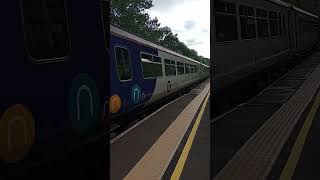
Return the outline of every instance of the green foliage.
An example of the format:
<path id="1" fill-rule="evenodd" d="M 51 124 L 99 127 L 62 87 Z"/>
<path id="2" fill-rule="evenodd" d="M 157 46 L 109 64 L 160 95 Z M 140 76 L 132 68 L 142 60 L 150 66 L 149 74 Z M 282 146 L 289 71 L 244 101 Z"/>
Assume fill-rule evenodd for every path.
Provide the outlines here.
<path id="1" fill-rule="evenodd" d="M 173 33 L 169 27 L 160 27 L 160 24 L 157 18 L 152 19 L 147 12 L 145 11 L 153 6 L 152 0 L 111 0 L 110 18 L 111 24 L 121 27 L 149 41 L 171 50 L 198 61 L 209 65 L 209 59 L 203 57 L 198 55 L 197 51 L 188 48 L 185 43 L 179 41 L 178 35 Z"/>

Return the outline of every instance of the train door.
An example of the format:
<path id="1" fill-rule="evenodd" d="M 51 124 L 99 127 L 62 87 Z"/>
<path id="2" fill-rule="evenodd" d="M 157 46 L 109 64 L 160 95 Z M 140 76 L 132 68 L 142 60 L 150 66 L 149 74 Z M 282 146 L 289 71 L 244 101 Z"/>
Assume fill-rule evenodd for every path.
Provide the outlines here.
<path id="1" fill-rule="evenodd" d="M 289 10 L 288 13 L 288 28 L 290 45 L 290 49 L 291 53 L 295 51 L 296 50 L 297 40 L 296 23 L 296 16 L 293 10 Z"/>

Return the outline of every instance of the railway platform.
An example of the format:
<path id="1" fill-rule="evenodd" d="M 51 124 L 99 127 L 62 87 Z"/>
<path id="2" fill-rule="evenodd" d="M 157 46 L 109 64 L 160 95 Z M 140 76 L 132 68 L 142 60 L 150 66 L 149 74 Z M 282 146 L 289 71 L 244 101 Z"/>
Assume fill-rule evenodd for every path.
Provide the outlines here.
<path id="1" fill-rule="evenodd" d="M 211 138 L 210 139 L 213 150 L 211 150 L 211 179 L 222 180 L 252 180 L 279 179 L 283 180 L 292 179 L 320 179 L 317 166 L 314 165 L 320 158 L 319 152 L 320 148 L 320 143 L 318 139 L 320 135 L 320 113 L 319 109 L 320 99 L 320 51 L 319 51 L 308 57 L 300 64 L 265 89 L 259 94 L 245 104 L 242 104 L 222 115 L 210 121 Z"/>
<path id="2" fill-rule="evenodd" d="M 210 87 L 209 80 L 206 80 L 186 94 L 163 106 L 122 133 L 113 138 L 110 143 L 110 179 L 114 180 L 127 179 L 125 180 L 137 179 L 141 180 L 158 179 L 210 179 L 210 123 L 209 119 L 210 109 L 209 105 Z"/>

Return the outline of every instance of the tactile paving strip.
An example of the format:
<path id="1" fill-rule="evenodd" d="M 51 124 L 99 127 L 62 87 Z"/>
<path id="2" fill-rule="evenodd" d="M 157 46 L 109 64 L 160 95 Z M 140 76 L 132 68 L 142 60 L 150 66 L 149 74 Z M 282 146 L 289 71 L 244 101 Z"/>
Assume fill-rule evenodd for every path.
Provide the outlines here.
<path id="1" fill-rule="evenodd" d="M 240 149 L 221 171 L 216 175 L 215 180 L 230 180 L 228 179 L 237 180 L 262 180 L 266 179 L 272 167 L 285 143 L 294 127 L 307 107 L 320 84 L 320 65 L 316 68 L 297 91 L 286 103 L 282 105 L 280 109 L 263 125 L 257 131 Z M 312 58 L 313 63 L 320 63 L 320 58 Z"/>

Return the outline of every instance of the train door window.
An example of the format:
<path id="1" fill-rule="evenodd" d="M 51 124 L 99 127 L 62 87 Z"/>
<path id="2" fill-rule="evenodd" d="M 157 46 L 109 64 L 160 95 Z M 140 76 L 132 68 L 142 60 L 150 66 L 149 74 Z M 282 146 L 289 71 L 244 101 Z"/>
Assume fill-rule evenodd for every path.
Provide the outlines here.
<path id="1" fill-rule="evenodd" d="M 249 7 L 241 5 L 239 7 L 240 21 L 241 29 L 241 33 L 242 39 L 252 39 L 256 38 L 256 34 L 255 19 L 254 9 L 251 7 Z"/>
<path id="2" fill-rule="evenodd" d="M 152 78 L 161 77 L 163 76 L 162 71 L 162 62 L 160 57 L 150 55 L 143 53 L 141 55 L 141 64 L 143 72 L 144 79 L 145 78 Z"/>
<path id="3" fill-rule="evenodd" d="M 258 30 L 258 37 L 261 38 L 268 38 L 269 36 L 269 30 L 268 19 L 268 15 L 267 11 L 266 11 L 262 9 L 257 9 L 257 15 L 256 15 Z"/>
<path id="4" fill-rule="evenodd" d="M 188 74 L 190 73 L 190 65 L 186 63 L 185 64 L 185 73 Z"/>
<path id="5" fill-rule="evenodd" d="M 184 70 L 184 63 L 178 62 L 177 63 L 177 74 L 180 75 L 185 73 Z"/>
<path id="6" fill-rule="evenodd" d="M 175 61 L 167 59 L 165 59 L 165 68 L 166 76 L 172 76 L 176 75 L 176 72 Z"/>
<path id="7" fill-rule="evenodd" d="M 69 39 L 67 23 L 65 3 L 64 0 L 29 0 L 31 1 L 24 0 L 22 5 L 23 11 L 24 27 L 26 46 L 31 57 L 37 62 L 48 62 L 65 60 L 68 55 L 70 50 L 69 45 Z"/>
<path id="8" fill-rule="evenodd" d="M 279 21 L 278 16 L 276 12 L 271 12 L 270 10 L 269 14 L 269 18 L 270 30 L 270 35 L 273 37 L 279 36 Z"/>
<path id="9" fill-rule="evenodd" d="M 236 7 L 234 3 L 224 2 L 220 0 L 216 0 L 215 3 L 216 16 L 215 17 L 216 23 L 215 21 L 216 31 L 216 36 L 217 42 L 221 42 L 238 40 L 238 33 L 237 22 L 236 11 Z"/>
<path id="10" fill-rule="evenodd" d="M 131 66 L 131 62 L 128 49 L 121 47 L 116 47 L 115 50 L 117 70 L 117 75 L 118 73 L 119 80 L 123 81 L 124 80 L 130 80 L 132 77 Z"/>

